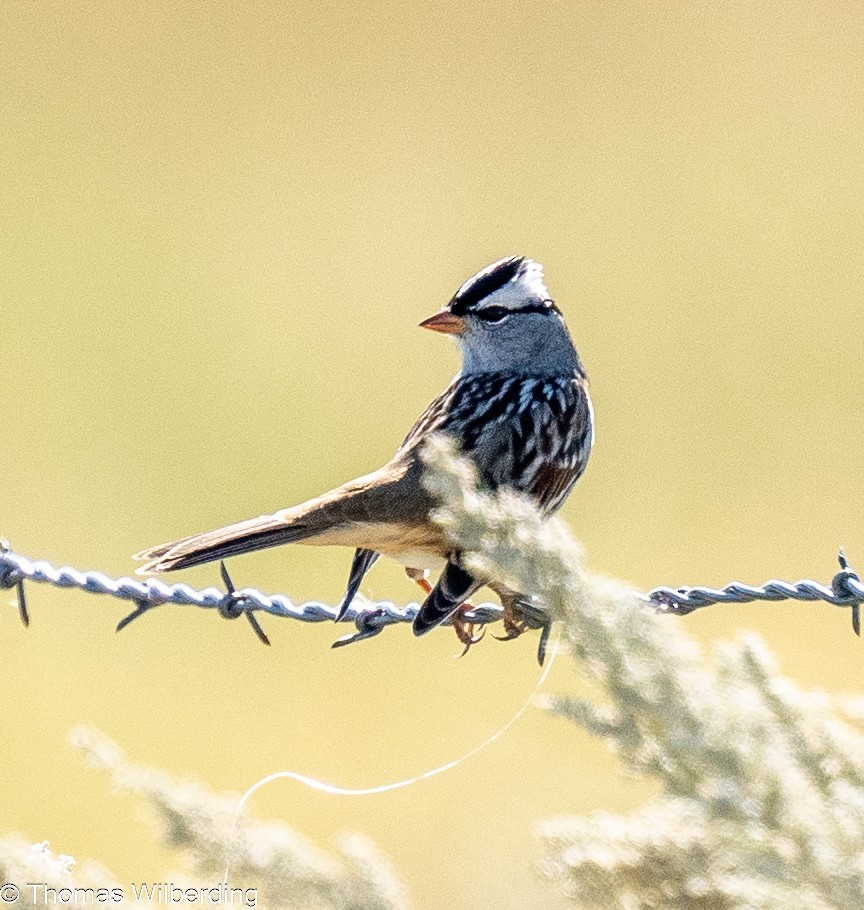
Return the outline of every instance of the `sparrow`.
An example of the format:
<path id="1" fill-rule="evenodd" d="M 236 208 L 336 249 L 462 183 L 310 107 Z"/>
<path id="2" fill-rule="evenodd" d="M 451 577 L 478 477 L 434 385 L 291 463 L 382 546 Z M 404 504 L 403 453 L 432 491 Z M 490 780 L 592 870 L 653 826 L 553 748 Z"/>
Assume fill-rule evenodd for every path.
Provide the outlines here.
<path id="1" fill-rule="evenodd" d="M 454 438 L 462 454 L 473 460 L 481 485 L 492 492 L 506 487 L 527 497 L 546 516 L 558 510 L 587 466 L 593 442 L 593 415 L 587 376 L 562 316 L 544 284 L 541 264 L 517 255 L 496 261 L 465 281 L 445 307 L 420 323 L 421 327 L 452 337 L 462 352 L 462 370 L 424 412 L 386 465 L 299 505 L 143 550 L 133 558 L 147 561 L 136 571 L 142 575 L 172 571 L 282 544 L 339 545 L 356 548 L 337 622 L 344 617 L 365 575 L 382 553 L 398 561 L 427 594 L 413 622 L 414 635 L 421 635 L 450 619 L 466 649 L 479 640 L 460 618 L 460 609 L 481 586 L 489 585 L 503 602 L 505 638 L 515 638 L 530 625 L 530 597 L 487 578 L 479 578 L 463 566 L 459 549 L 429 517 L 436 504 L 423 483 L 425 464 L 420 454 L 429 435 L 443 432 Z M 429 572 L 439 573 L 434 587 L 425 579 Z"/>

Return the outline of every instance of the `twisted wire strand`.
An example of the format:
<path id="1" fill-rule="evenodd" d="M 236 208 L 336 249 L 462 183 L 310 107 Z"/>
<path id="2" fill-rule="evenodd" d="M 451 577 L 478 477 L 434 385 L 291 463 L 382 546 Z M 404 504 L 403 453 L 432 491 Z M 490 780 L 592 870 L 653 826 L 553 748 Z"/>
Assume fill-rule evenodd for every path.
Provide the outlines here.
<path id="1" fill-rule="evenodd" d="M 315 600 L 297 604 L 283 594 L 267 595 L 254 588 L 235 590 L 223 563 L 222 575 L 227 591 L 210 586 L 199 591 L 184 583 L 168 584 L 158 579 L 112 578 L 99 571 L 84 571 L 68 566 L 57 567 L 44 560 L 34 560 L 13 551 L 6 541 L 0 540 L 0 588 L 17 588 L 19 613 L 24 624 L 29 624 L 29 613 L 24 591 L 24 582 L 38 582 L 64 588 L 74 588 L 133 602 L 136 608 L 117 624 L 118 631 L 154 607 L 169 603 L 215 609 L 226 619 L 245 615 L 258 636 L 266 644 L 270 644 L 253 615 L 257 611 L 275 616 L 310 622 L 334 621 L 339 608 Z M 864 584 L 848 563 L 842 549 L 839 555 L 840 568 L 829 585 L 806 579 L 791 583 L 772 579 L 757 587 L 735 581 L 719 589 L 701 586 L 672 588 L 663 586 L 636 595 L 659 612 L 684 615 L 712 604 L 786 600 L 821 601 L 837 606 L 850 608 L 854 632 L 860 636 L 860 607 L 864 600 Z M 419 608 L 415 601 L 401 607 L 389 602 L 368 602 L 358 597 L 342 621 L 354 623 L 356 631 L 334 642 L 334 648 L 378 635 L 388 625 L 412 622 Z M 502 606 L 492 603 L 482 603 L 463 614 L 463 621 L 482 626 L 499 620 L 503 617 Z"/>
<path id="2" fill-rule="evenodd" d="M 772 579 L 757 587 L 739 582 L 732 582 L 719 589 L 702 586 L 687 586 L 676 589 L 663 586 L 652 589 L 649 593 L 640 596 L 654 605 L 659 612 L 683 615 L 716 603 L 749 603 L 755 601 L 777 601 L 791 599 L 802 601 L 823 601 L 837 606 L 850 608 L 853 632 L 860 637 L 860 608 L 864 600 L 864 585 L 856 572 L 850 567 L 844 551 L 841 547 L 838 556 L 840 571 L 835 574 L 829 586 L 810 579 L 803 579 L 793 583 Z"/>
<path id="3" fill-rule="evenodd" d="M 259 611 L 275 616 L 310 622 L 334 621 L 339 608 L 317 601 L 309 601 L 299 604 L 282 594 L 267 595 L 254 588 L 235 590 L 223 566 L 222 572 L 227 591 L 212 587 L 197 590 L 184 583 L 167 584 L 159 579 L 112 578 L 99 571 L 84 571 L 68 566 L 57 567 L 45 560 L 34 560 L 13 551 L 7 542 L 0 540 L 0 589 L 17 588 L 19 612 L 25 625 L 29 625 L 29 614 L 24 593 L 24 582 L 36 582 L 63 588 L 75 588 L 94 594 L 101 594 L 135 603 L 135 609 L 117 624 L 118 631 L 151 609 L 169 603 L 217 610 L 222 617 L 232 619 L 245 614 L 260 638 L 268 643 L 253 618 L 253 612 Z M 391 602 L 369 603 L 358 595 L 342 621 L 355 623 L 356 632 L 333 643 L 337 647 L 377 635 L 388 625 L 412 622 L 420 606 L 416 601 L 400 607 Z M 464 614 L 466 622 L 484 625 L 500 619 L 503 614 L 501 605 L 483 602 Z"/>

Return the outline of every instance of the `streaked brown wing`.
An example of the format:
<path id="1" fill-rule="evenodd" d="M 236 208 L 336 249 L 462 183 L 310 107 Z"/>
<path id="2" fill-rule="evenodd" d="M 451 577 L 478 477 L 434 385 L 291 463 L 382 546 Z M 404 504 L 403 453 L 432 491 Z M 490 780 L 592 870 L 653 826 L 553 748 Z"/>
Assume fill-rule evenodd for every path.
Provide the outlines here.
<path id="1" fill-rule="evenodd" d="M 547 462 L 540 466 L 534 477 L 530 492 L 543 512 L 554 511 L 568 495 L 582 471 L 582 465 L 575 467 L 566 467 Z"/>
<path id="2" fill-rule="evenodd" d="M 593 418 L 588 389 L 584 380 L 571 384 L 566 406 L 556 420 L 548 420 L 538 428 L 538 435 L 547 437 L 540 444 L 539 449 L 548 453 L 550 457 L 538 466 L 528 488 L 544 512 L 554 512 L 560 507 L 587 466 L 593 442 Z"/>

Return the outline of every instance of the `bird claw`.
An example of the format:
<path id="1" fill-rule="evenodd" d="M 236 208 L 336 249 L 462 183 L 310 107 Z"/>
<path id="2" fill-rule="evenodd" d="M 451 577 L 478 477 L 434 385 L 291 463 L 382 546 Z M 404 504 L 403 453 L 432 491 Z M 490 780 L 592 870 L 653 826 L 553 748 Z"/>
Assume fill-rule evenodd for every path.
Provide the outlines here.
<path id="1" fill-rule="evenodd" d="M 551 620 L 547 617 L 534 616 L 530 614 L 531 619 L 523 615 L 518 621 L 513 616 L 515 609 L 508 610 L 506 605 L 503 620 L 506 635 L 500 636 L 492 636 L 498 641 L 509 641 L 517 638 L 530 629 L 539 627 L 541 632 L 538 644 L 537 657 L 538 663 L 543 666 L 545 659 L 549 635 L 551 630 Z"/>
<path id="2" fill-rule="evenodd" d="M 500 641 L 509 641 L 518 638 L 530 628 L 529 621 L 520 609 L 521 599 L 515 596 L 504 596 L 500 597 L 504 608 L 502 620 L 505 634 L 501 636 L 493 636 Z"/>
<path id="3" fill-rule="evenodd" d="M 507 634 L 502 636 L 493 635 L 492 637 L 496 640 L 504 642 L 514 640 L 523 634 L 527 629 L 523 627 L 520 629 L 515 629 L 508 630 Z"/>
<path id="4" fill-rule="evenodd" d="M 519 637 L 528 630 L 540 628 L 541 632 L 537 656 L 539 662 L 543 666 L 550 629 L 550 619 L 542 604 L 524 596 L 499 587 L 496 591 L 499 595 L 504 609 L 502 618 L 505 632 L 504 636 L 494 636 L 497 640 L 508 641 Z"/>
<path id="5" fill-rule="evenodd" d="M 486 631 L 486 626 L 481 626 L 479 634 L 474 634 L 477 628 L 477 624 L 473 622 L 466 622 L 461 613 L 463 611 L 472 609 L 471 604 L 465 603 L 460 606 L 459 611 L 453 616 L 452 623 L 453 627 L 460 642 L 464 645 L 464 650 L 457 656 L 460 658 L 466 655 L 473 645 L 477 644 L 485 637 Z"/>

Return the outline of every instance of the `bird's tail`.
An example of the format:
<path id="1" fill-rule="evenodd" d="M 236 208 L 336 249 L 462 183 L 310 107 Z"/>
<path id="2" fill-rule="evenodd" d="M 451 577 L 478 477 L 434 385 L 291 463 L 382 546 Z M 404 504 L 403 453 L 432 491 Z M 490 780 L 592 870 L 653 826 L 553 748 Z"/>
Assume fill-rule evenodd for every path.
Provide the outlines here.
<path id="1" fill-rule="evenodd" d="M 133 558 L 146 561 L 135 573 L 141 575 L 170 571 L 194 566 L 252 551 L 292 542 L 299 542 L 317 531 L 301 521 L 291 521 L 290 512 L 262 516 L 146 549 L 136 554 Z"/>
<path id="2" fill-rule="evenodd" d="M 320 496 L 290 508 L 143 550 L 133 558 L 146 561 L 136 572 L 141 575 L 177 570 L 261 549 L 297 542 L 358 546 L 356 527 L 367 527 L 371 516 L 382 514 L 382 503 L 404 500 L 404 494 L 400 494 L 400 485 L 411 480 L 406 468 L 380 470 L 348 482 Z M 402 519 L 397 513 L 393 521 Z"/>

